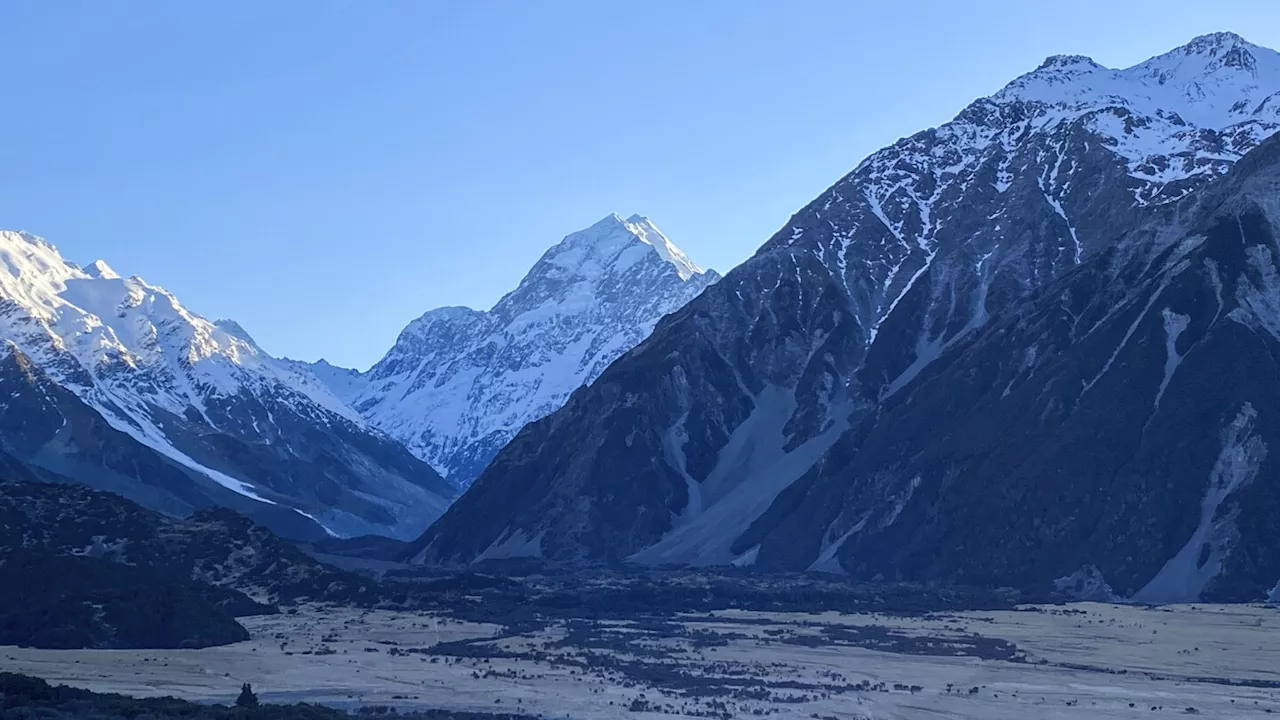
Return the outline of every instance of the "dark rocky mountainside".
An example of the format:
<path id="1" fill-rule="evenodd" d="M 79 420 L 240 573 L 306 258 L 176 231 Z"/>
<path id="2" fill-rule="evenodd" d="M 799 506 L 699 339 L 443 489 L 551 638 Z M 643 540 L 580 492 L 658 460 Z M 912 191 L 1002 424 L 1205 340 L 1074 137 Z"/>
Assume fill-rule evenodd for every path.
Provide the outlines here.
<path id="1" fill-rule="evenodd" d="M 797 214 L 748 261 L 659 325 L 652 335 L 551 416 L 525 427 L 470 490 L 414 544 L 413 560 L 443 564 L 528 556 L 560 561 L 754 565 L 771 569 L 836 571 L 862 577 L 1005 583 L 1040 589 L 1094 564 L 1117 592 L 1167 600 L 1265 594 L 1280 572 L 1252 514 L 1236 509 L 1249 492 L 1268 499 L 1268 435 L 1277 285 L 1269 244 L 1276 214 L 1265 189 L 1275 173 L 1273 142 L 1247 155 L 1280 127 L 1280 54 L 1218 33 L 1126 70 L 1110 70 L 1080 57 L 1055 57 L 940 128 L 919 133 L 873 155 Z"/>
<path id="2" fill-rule="evenodd" d="M 1225 180 L 1157 216 L 1017 309 L 1003 314 L 922 373 L 909 391 L 887 400 L 735 542 L 739 550 L 756 549 L 756 565 L 771 568 L 818 563 L 860 577 L 1047 587 L 1090 568 L 1098 570 L 1116 595 L 1155 602 L 1195 599 L 1259 600 L 1280 581 L 1280 544 L 1271 523 L 1280 507 L 1280 468 L 1272 450 L 1280 440 L 1280 313 L 1280 138 L 1272 138 L 1243 159 Z"/>
<path id="3" fill-rule="evenodd" d="M 110 564 L 126 568 L 159 584 L 194 588 L 193 592 L 236 615 L 275 611 L 271 605 L 313 600 L 369 605 L 384 599 L 371 581 L 321 564 L 265 528 L 223 507 L 205 509 L 183 521 L 163 516 L 113 494 L 91 490 L 78 485 L 35 482 L 0 482 L 0 559 L 7 563 L 16 555 L 58 558 L 62 564 L 78 564 L 90 572 L 108 573 L 97 568 Z M 51 575 L 65 590 L 76 592 L 89 587 L 88 576 L 72 573 Z"/>

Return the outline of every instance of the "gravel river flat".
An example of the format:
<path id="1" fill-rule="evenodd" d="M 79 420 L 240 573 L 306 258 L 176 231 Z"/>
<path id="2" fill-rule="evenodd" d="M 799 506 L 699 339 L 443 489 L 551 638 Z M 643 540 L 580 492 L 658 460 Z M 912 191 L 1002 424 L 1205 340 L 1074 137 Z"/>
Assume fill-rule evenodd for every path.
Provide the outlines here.
<path id="1" fill-rule="evenodd" d="M 723 612 L 644 621 L 559 620 L 512 628 L 417 613 L 311 606 L 294 613 L 241 619 L 253 638 L 230 646 L 197 650 L 42 650 L 0 646 L 0 668 L 92 690 L 142 696 L 170 695 L 206 702 L 230 703 L 247 681 L 265 702 L 307 701 L 348 708 L 360 705 L 523 712 L 579 720 L 657 717 L 893 718 L 906 719 L 1149 718 L 1194 715 L 1217 718 L 1280 717 L 1280 610 L 1256 605 L 1194 605 L 1151 608 L 1087 603 L 992 612 L 937 613 L 911 617 L 877 614 Z"/>

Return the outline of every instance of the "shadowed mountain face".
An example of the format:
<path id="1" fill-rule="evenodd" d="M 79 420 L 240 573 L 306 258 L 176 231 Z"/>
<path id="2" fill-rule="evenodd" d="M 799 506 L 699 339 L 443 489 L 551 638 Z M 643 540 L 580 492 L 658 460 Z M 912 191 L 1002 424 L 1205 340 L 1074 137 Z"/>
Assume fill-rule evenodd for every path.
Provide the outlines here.
<path id="1" fill-rule="evenodd" d="M 115 491 L 163 512 L 180 515 L 215 504 L 235 508 L 298 538 L 369 533 L 406 536 L 439 515 L 456 493 L 437 473 L 382 433 L 371 428 L 313 377 L 267 355 L 236 323 L 210 322 L 186 309 L 173 295 L 136 277 L 122 278 L 100 261 L 85 269 L 64 260 L 50 243 L 25 233 L 0 232 L 0 446 L 32 477 L 69 477 L 90 486 Z"/>
<path id="2" fill-rule="evenodd" d="M 415 560 L 452 563 L 506 557 L 811 568 L 867 576 L 1019 583 L 1040 587 L 1094 564 L 1118 592 L 1165 598 L 1265 592 L 1280 576 L 1267 551 L 1237 550 L 1252 516 L 1231 511 L 1247 491 L 1265 494 L 1268 390 L 1250 387 L 1275 371 L 1266 310 L 1275 303 L 1267 235 L 1276 217 L 1263 190 L 1273 172 L 1273 145 L 1258 151 L 1221 181 L 1237 161 L 1280 127 L 1280 55 L 1220 33 L 1131 68 L 1111 71 L 1081 57 L 1055 57 L 940 128 L 917 134 L 877 153 L 800 212 L 748 261 L 672 316 L 559 411 L 521 431 L 472 487 L 414 546 Z M 1209 370 L 1238 355 L 1243 375 Z M 1214 390 L 1195 382 L 1197 373 L 1213 374 Z"/>
<path id="3" fill-rule="evenodd" d="M 1280 140 L 1272 138 L 1242 161 L 1231 175 L 1194 198 L 1155 214 L 1151 221 L 1012 311 L 1001 314 L 926 370 L 907 391 L 886 401 L 734 543 L 764 568 L 814 566 L 869 577 L 1047 587 L 1082 570 L 1098 569 L 1114 594 L 1145 601 L 1261 600 L 1280 578 L 1280 543 L 1269 527 L 1280 502 L 1275 455 L 1280 429 L 1273 414 L 1280 396 Z"/>

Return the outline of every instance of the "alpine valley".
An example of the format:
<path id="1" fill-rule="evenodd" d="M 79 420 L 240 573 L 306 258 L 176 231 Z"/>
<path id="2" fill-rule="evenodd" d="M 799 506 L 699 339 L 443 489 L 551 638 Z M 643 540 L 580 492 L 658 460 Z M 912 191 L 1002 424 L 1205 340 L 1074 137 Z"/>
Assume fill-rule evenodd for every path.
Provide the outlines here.
<path id="1" fill-rule="evenodd" d="M 492 561 L 606 574 L 615 566 L 679 566 L 687 574 L 822 573 L 820 581 L 919 588 L 1001 588 L 1080 599 L 1168 602 L 1280 598 L 1280 280 L 1280 81 L 1280 53 L 1218 32 L 1126 69 L 1109 69 L 1081 56 L 1057 56 L 962 110 L 953 120 L 877 151 L 797 213 L 746 261 L 723 277 L 698 267 L 645 217 L 611 215 L 549 248 L 519 284 L 487 311 L 446 306 L 410 322 L 384 357 L 366 372 L 272 357 L 233 321 L 209 322 L 140 277 L 122 278 L 101 261 L 81 268 L 29 233 L 0 232 L 0 472 L 8 480 L 79 484 L 119 494 L 154 512 L 224 525 L 223 506 L 315 549 L 368 533 L 396 538 L 358 540 L 366 559 L 428 565 L 396 572 L 430 574 Z M 9 485 L 27 517 L 47 517 L 48 487 L 30 495 Z M 185 565 L 172 582 L 209 602 Z M 79 554 L 78 540 L 57 547 L 58 556 Z M 144 527 L 180 527 L 151 517 Z"/>
<path id="2" fill-rule="evenodd" d="M 1259 599 L 1280 585 L 1279 487 L 1280 399 L 1280 140 L 1267 140 L 1280 126 L 1280 54 L 1220 32 L 1124 70 L 1107 69 L 1084 57 L 1059 55 L 963 110 L 954 120 L 878 151 L 799 212 L 749 259 L 677 312 L 554 413 L 525 427 L 411 550 L 417 563 L 460 563 L 521 556 L 563 562 L 747 566 L 774 571 L 816 570 L 876 579 L 1019 587 L 1099 598 L 1130 597 L 1142 600 Z"/>

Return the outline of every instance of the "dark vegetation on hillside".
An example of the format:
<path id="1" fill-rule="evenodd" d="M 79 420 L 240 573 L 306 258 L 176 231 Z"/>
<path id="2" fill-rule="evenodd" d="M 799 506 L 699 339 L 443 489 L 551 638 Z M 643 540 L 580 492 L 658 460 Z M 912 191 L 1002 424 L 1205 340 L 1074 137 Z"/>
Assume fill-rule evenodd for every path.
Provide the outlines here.
<path id="1" fill-rule="evenodd" d="M 199 648 L 246 640 L 250 635 L 218 601 L 221 593 L 209 586 L 202 587 L 148 568 L 123 565 L 92 557 L 53 555 L 45 552 L 21 550 L 6 552 L 0 568 L 0 644 L 54 648 Z M 241 606 L 242 600 L 230 598 L 231 605 Z"/>
<path id="2" fill-rule="evenodd" d="M 0 643 L 49 648 L 196 648 L 241 641 L 249 636 L 234 617 L 277 612 L 277 607 L 309 600 L 371 606 L 383 598 L 374 581 L 322 565 L 286 541 L 230 510 L 205 509 L 182 521 L 151 512 L 119 496 L 75 485 L 32 482 L 0 482 Z"/>

